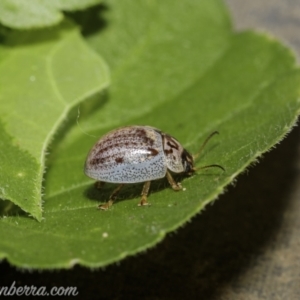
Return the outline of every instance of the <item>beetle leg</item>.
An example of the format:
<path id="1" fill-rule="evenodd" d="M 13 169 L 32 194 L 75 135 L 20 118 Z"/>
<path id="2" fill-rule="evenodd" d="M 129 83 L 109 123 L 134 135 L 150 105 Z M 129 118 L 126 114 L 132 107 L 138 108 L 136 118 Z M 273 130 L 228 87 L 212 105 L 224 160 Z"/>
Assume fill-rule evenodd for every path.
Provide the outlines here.
<path id="1" fill-rule="evenodd" d="M 167 170 L 166 175 L 167 179 L 173 190 L 178 191 L 182 189 L 182 187 L 180 183 L 176 183 L 176 182 L 173 178 L 170 172 L 168 171 Z"/>
<path id="2" fill-rule="evenodd" d="M 105 182 L 100 181 L 96 181 L 94 185 L 95 185 L 95 188 L 100 189 L 104 186 Z"/>
<path id="3" fill-rule="evenodd" d="M 104 210 L 108 210 L 108 208 L 110 208 L 113 204 L 113 203 L 122 187 L 124 186 L 124 184 L 120 184 L 113 192 L 110 197 L 108 201 L 104 204 L 98 206 L 98 209 Z"/>
<path id="4" fill-rule="evenodd" d="M 138 206 L 144 206 L 149 205 L 151 204 L 147 202 L 147 197 L 149 190 L 151 182 L 152 181 L 148 181 L 144 184 L 141 195 L 142 197 L 140 203 L 139 202 Z"/>

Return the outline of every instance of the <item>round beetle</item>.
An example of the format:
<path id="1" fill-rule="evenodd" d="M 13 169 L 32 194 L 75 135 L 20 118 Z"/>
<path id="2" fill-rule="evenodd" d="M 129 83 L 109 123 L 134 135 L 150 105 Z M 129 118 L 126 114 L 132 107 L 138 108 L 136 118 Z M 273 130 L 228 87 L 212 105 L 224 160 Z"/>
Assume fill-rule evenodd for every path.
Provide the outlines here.
<path id="1" fill-rule="evenodd" d="M 89 153 L 86 160 L 84 170 L 86 175 L 97 180 L 96 186 L 99 188 L 106 182 L 120 184 L 112 193 L 107 203 L 98 207 L 106 211 L 113 203 L 124 184 L 145 182 L 142 190 L 141 197 L 140 206 L 148 205 L 147 198 L 151 181 L 166 177 L 173 190 L 177 191 L 182 189 L 181 184 L 176 182 L 173 178 L 172 173 L 182 173 L 188 175 L 192 175 L 196 170 L 213 167 L 218 167 L 224 171 L 224 168 L 216 164 L 195 168 L 194 162 L 209 139 L 218 132 L 213 132 L 204 142 L 200 150 L 196 155 L 192 155 L 173 137 L 155 128 L 148 126 L 127 126 L 113 130 L 102 137 L 98 141 L 92 148 Z"/>

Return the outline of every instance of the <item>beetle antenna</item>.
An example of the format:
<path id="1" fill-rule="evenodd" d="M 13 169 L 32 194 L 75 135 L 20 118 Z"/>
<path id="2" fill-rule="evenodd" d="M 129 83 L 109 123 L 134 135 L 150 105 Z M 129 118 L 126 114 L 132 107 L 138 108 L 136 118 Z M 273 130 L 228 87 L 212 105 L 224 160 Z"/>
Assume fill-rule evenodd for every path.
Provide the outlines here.
<path id="1" fill-rule="evenodd" d="M 206 139 L 201 146 L 198 152 L 199 153 L 194 154 L 196 155 L 192 155 L 193 157 L 194 162 L 199 156 L 203 149 L 207 143 L 214 135 L 219 134 L 219 132 L 217 131 L 215 131 L 211 133 Z M 216 166 L 221 167 L 217 165 L 212 165 L 212 166 Z M 222 166 L 221 168 L 223 169 Z M 208 167 L 210 167 L 209 165 Z"/>
<path id="2" fill-rule="evenodd" d="M 209 165 L 196 168 L 193 168 L 194 171 L 198 171 L 198 170 L 210 168 L 215 167 L 219 168 L 225 172 L 225 170 L 222 166 L 215 164 L 211 164 L 213 165 Z"/>

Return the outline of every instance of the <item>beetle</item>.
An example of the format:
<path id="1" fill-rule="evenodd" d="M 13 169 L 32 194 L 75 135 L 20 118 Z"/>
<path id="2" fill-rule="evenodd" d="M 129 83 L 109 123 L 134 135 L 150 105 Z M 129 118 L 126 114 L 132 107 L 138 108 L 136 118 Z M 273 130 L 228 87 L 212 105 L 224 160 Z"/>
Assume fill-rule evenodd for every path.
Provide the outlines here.
<path id="1" fill-rule="evenodd" d="M 86 160 L 84 170 L 85 174 L 90 177 L 97 180 L 96 187 L 101 188 L 105 182 L 120 184 L 112 193 L 108 201 L 103 205 L 99 205 L 99 209 L 106 210 L 112 205 L 122 187 L 126 184 L 145 182 L 142 191 L 139 206 L 144 206 L 148 205 L 147 197 L 152 180 L 160 179 L 166 177 L 173 190 L 178 191 L 182 189 L 181 184 L 176 182 L 173 178 L 172 174 L 177 174 L 182 173 L 186 175 L 192 175 L 196 170 L 213 167 L 218 167 L 224 171 L 224 168 L 216 164 L 195 168 L 194 163 L 196 159 L 205 145 L 212 136 L 218 133 L 217 131 L 213 132 L 204 142 L 199 151 L 196 155 L 192 155 L 173 137 L 154 127 L 133 125 L 119 128 L 109 132 L 98 140 L 89 153 Z"/>

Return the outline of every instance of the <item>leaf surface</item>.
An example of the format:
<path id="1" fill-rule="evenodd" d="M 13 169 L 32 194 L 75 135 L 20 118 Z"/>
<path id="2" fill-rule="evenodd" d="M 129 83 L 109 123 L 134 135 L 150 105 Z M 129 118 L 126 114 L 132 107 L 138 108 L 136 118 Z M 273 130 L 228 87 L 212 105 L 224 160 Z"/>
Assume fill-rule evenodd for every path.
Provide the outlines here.
<path id="1" fill-rule="evenodd" d="M 295 64 L 295 59 L 288 49 L 267 36 L 249 32 L 234 34 L 231 29 L 227 13 L 221 1 L 144 1 L 134 2 L 128 1 L 107 1 L 107 9 L 102 11 L 105 27 L 97 30 L 93 20 L 93 31 L 86 25 L 88 43 L 107 60 L 112 70 L 112 84 L 107 94 L 94 101 L 84 102 L 80 107 L 79 126 L 67 127 L 67 133 L 57 140 L 48 161 L 49 167 L 45 180 L 45 220 L 39 223 L 19 213 L 18 215 L 7 207 L 0 224 L 2 256 L 17 266 L 40 268 L 67 268 L 77 263 L 92 267 L 103 266 L 144 250 L 160 241 L 169 232 L 181 226 L 216 198 L 232 180 L 263 153 L 269 150 L 285 136 L 294 124 L 300 109 L 299 95 L 300 73 Z M 113 128 L 129 124 L 142 124 L 154 126 L 174 136 L 192 153 L 196 153 L 205 138 L 216 129 L 221 134 L 210 140 L 196 165 L 221 164 L 226 170 L 213 169 L 203 170 L 188 178 L 181 178 L 185 190 L 175 193 L 164 180 L 152 183 L 149 201 L 152 205 L 148 207 L 138 207 L 142 185 L 130 185 L 122 190 L 118 202 L 107 212 L 96 210 L 99 203 L 105 202 L 116 186 L 109 184 L 99 191 L 94 188 L 92 181 L 83 174 L 83 164 L 89 150 L 99 137 Z"/>
<path id="2" fill-rule="evenodd" d="M 1 167 L 0 178 L 0 198 L 9 199 L 36 218 L 41 221 L 42 214 L 41 191 L 44 168 L 44 158 L 46 149 L 55 132 L 71 108 L 77 103 L 103 89 L 108 83 L 108 72 L 105 63 L 88 47 L 75 26 L 70 24 L 65 24 L 52 30 L 35 32 L 19 33 L 12 32 L 8 37 L 5 44 L 0 50 L 2 57 L 0 64 L 0 85 L 1 89 L 0 124 L 0 163 Z"/>

